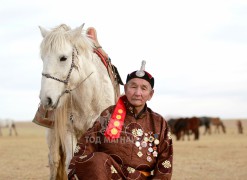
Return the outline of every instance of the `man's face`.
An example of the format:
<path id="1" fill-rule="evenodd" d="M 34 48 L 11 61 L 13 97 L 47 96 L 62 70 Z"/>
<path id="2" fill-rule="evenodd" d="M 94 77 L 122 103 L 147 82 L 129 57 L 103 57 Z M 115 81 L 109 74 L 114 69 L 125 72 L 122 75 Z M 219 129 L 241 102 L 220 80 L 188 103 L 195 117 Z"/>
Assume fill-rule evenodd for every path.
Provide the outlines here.
<path id="1" fill-rule="evenodd" d="M 148 101 L 152 98 L 154 91 L 153 91 L 149 82 L 143 79 L 139 78 L 133 78 L 124 86 L 125 94 L 128 100 L 133 106 L 138 107 L 142 107 L 145 105 L 146 101 Z"/>

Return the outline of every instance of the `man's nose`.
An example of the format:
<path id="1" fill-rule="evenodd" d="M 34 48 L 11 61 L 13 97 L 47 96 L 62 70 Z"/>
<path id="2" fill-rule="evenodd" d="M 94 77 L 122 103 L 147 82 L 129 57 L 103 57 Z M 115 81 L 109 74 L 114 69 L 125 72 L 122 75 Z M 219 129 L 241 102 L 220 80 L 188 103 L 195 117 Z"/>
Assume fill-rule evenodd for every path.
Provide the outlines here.
<path id="1" fill-rule="evenodd" d="M 135 94 L 137 95 L 141 95 L 142 93 L 142 92 L 141 88 L 136 88 Z"/>

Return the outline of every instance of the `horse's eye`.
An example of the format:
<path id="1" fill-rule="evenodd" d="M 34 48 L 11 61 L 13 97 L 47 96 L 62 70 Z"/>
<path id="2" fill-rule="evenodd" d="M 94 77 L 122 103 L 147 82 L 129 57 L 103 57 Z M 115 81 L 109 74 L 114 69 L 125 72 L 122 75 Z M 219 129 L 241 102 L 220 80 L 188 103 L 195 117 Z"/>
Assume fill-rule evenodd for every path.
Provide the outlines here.
<path id="1" fill-rule="evenodd" d="M 63 56 L 61 58 L 60 56 L 60 61 L 66 61 L 67 59 L 67 57 Z"/>

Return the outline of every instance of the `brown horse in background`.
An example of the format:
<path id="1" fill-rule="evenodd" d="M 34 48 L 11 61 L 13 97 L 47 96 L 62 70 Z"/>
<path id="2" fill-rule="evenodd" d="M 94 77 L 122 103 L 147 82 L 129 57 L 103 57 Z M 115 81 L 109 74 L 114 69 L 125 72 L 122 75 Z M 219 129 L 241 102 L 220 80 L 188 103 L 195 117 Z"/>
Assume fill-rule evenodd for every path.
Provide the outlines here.
<path id="1" fill-rule="evenodd" d="M 213 118 L 214 117 L 210 118 L 211 125 L 214 125 L 215 127 L 215 133 L 220 133 L 220 126 L 222 128 L 222 132 L 225 133 L 226 133 L 226 129 L 224 124 L 223 124 L 222 120 L 219 120 L 221 119 L 217 117 Z"/>
<path id="2" fill-rule="evenodd" d="M 241 120 L 237 120 L 236 123 L 237 124 L 238 132 L 239 134 L 243 134 L 243 128 Z"/>
<path id="3" fill-rule="evenodd" d="M 189 137 L 191 133 L 194 134 L 194 140 L 198 140 L 199 138 L 199 133 L 200 119 L 196 117 L 192 117 L 190 118 L 180 118 L 176 119 L 176 121 L 172 120 L 174 121 L 174 124 L 172 128 L 171 129 L 173 130 L 173 134 L 175 134 L 177 140 L 180 140 L 182 138 L 183 141 L 184 139 L 184 135 L 188 134 L 188 140 L 190 140 L 190 137 Z"/>
<path id="4" fill-rule="evenodd" d="M 205 129 L 203 135 L 210 134 L 211 134 L 211 117 L 210 117 L 202 116 L 204 117 L 200 117 L 200 126 L 205 126 Z"/>

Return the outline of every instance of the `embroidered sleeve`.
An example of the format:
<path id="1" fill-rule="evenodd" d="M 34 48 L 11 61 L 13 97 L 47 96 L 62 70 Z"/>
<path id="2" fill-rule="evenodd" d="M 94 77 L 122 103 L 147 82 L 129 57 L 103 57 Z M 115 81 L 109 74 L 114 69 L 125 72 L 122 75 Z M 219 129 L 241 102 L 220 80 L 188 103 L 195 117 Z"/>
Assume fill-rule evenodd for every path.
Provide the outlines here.
<path id="1" fill-rule="evenodd" d="M 154 179 L 170 180 L 172 175 L 173 157 L 173 152 L 172 139 L 171 134 L 167 125 L 166 120 L 163 127 L 163 133 L 161 133 L 160 143 L 159 148 L 159 155 L 157 158 L 157 162 L 154 171 Z"/>
<path id="2" fill-rule="evenodd" d="M 75 149 L 74 151 L 74 155 L 69 165 L 68 172 L 68 179 L 70 179 L 75 176 L 73 175 L 77 172 L 75 172 L 75 168 L 76 162 L 79 162 L 85 160 L 85 158 L 89 158 L 89 157 L 93 152 L 97 152 L 99 144 L 101 143 L 99 134 L 102 134 L 102 131 L 104 131 L 104 129 L 107 123 L 110 114 L 109 109 L 106 109 L 106 110 L 102 112 L 99 118 L 97 119 L 92 128 L 88 129 L 86 133 L 79 139 Z"/>

